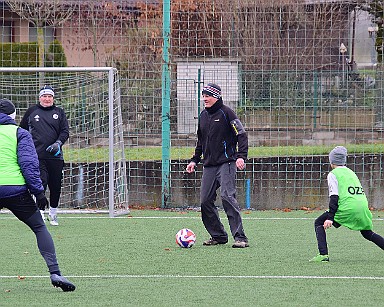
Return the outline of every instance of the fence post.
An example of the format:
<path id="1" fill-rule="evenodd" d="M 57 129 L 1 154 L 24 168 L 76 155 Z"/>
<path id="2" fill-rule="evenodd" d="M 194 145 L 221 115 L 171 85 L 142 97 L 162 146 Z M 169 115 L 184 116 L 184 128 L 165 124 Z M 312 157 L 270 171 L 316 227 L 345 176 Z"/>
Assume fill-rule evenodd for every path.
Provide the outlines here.
<path id="1" fill-rule="evenodd" d="M 246 179 L 245 182 L 245 190 L 246 200 L 245 198 L 246 202 L 245 205 L 246 209 L 250 209 L 250 179 Z"/>
<path id="2" fill-rule="evenodd" d="M 162 75 L 162 202 L 161 207 L 165 209 L 170 197 L 170 67 L 169 69 L 170 61 L 169 57 L 170 25 L 170 0 L 164 0 L 163 5 L 163 52 Z"/>

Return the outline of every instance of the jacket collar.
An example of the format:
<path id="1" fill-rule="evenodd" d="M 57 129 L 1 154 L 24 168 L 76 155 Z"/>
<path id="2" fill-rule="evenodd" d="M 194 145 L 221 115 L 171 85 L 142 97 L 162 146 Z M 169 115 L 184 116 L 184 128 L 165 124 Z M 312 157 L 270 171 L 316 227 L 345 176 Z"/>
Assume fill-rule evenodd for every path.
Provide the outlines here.
<path id="1" fill-rule="evenodd" d="M 52 104 L 54 105 L 47 107 L 43 107 L 39 102 L 37 105 L 40 109 L 45 110 L 51 110 L 55 108 L 55 104 Z"/>
<path id="2" fill-rule="evenodd" d="M 16 125 L 16 122 L 9 116 L 3 113 L 0 113 L 0 125 L 6 125 L 11 124 Z"/>
<path id="3" fill-rule="evenodd" d="M 215 102 L 217 103 L 214 103 L 212 107 L 208 108 L 204 108 L 206 109 L 208 113 L 212 114 L 219 110 L 221 107 L 222 109 L 223 103 L 222 98 L 220 98 Z"/>

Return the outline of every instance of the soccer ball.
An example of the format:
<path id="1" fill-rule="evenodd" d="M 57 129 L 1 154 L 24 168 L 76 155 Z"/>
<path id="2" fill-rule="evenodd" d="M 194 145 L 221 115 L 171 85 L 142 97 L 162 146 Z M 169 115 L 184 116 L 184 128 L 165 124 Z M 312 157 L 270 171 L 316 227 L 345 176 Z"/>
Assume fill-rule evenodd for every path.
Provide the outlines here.
<path id="1" fill-rule="evenodd" d="M 176 242 L 179 246 L 184 248 L 188 248 L 192 247 L 195 243 L 196 239 L 196 236 L 192 230 L 185 228 L 180 230 L 179 230 L 176 235 Z"/>

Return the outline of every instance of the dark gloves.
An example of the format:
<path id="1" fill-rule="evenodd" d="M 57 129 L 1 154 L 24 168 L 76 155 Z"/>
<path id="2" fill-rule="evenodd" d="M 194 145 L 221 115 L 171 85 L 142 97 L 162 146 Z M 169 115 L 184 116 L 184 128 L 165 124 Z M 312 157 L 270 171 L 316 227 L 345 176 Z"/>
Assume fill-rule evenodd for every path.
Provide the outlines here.
<path id="1" fill-rule="evenodd" d="M 49 204 L 47 199 L 44 193 L 41 193 L 36 196 L 36 202 L 37 206 L 39 209 L 40 210 L 44 210 L 47 208 Z"/>
<path id="2" fill-rule="evenodd" d="M 62 142 L 59 140 L 57 140 L 57 141 L 46 148 L 46 151 L 50 153 L 51 155 L 56 156 L 60 155 L 61 151 Z"/>

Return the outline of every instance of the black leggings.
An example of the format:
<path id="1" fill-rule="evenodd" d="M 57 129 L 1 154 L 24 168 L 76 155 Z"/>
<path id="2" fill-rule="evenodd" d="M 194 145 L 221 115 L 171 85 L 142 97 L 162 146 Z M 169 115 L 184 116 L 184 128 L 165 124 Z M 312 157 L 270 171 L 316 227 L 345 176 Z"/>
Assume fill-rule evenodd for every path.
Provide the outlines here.
<path id="1" fill-rule="evenodd" d="M 29 192 L 26 192 L 18 196 L 0 199 L 0 209 L 3 207 L 8 208 L 20 221 L 24 223 L 34 232 L 39 250 L 47 265 L 49 272 L 52 273 L 60 274 L 59 266 L 57 261 L 54 243 L 52 238 L 33 199 Z"/>
<path id="2" fill-rule="evenodd" d="M 64 160 L 55 160 L 41 159 L 39 161 L 40 175 L 45 192 L 48 186 L 50 193 L 50 207 L 54 208 L 58 207 L 61 193 L 62 177 L 62 173 L 64 164 Z"/>
<path id="3" fill-rule="evenodd" d="M 318 249 L 320 254 L 323 255 L 328 255 L 328 250 L 326 236 L 326 232 L 323 226 L 325 221 L 328 217 L 328 212 L 325 212 L 317 218 L 314 223 L 316 236 L 318 244 Z M 361 230 L 360 232 L 361 234 L 365 239 L 374 243 L 379 247 L 384 250 L 384 238 L 377 234 L 371 230 Z M 335 222 L 334 221 L 333 226 L 338 229 L 341 225 L 339 223 Z"/>

